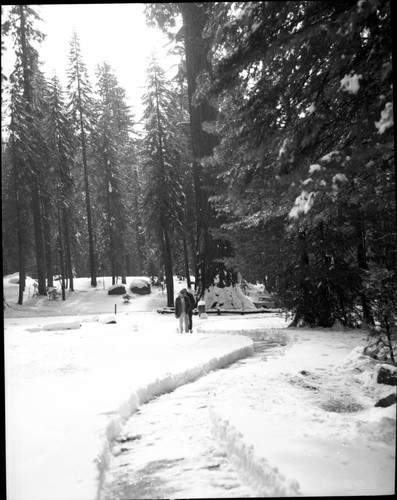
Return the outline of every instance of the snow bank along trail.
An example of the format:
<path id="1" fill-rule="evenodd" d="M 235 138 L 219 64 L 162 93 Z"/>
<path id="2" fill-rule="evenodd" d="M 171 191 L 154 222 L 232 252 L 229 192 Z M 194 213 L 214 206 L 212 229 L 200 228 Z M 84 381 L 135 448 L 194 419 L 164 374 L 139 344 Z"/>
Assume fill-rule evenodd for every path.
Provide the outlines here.
<path id="1" fill-rule="evenodd" d="M 93 500 L 97 497 L 108 461 L 112 442 L 120 432 L 122 425 L 140 406 L 159 394 L 166 393 L 216 368 L 220 368 L 252 353 L 252 340 L 234 335 L 224 339 L 210 334 L 194 335 L 179 335 L 175 333 L 175 318 L 160 317 L 155 312 L 135 315 L 117 315 L 117 324 L 106 324 L 97 317 L 88 317 L 80 321 L 82 328 L 64 329 L 59 318 L 36 318 L 37 324 L 33 332 L 31 320 L 13 319 L 5 323 L 5 333 L 7 472 L 8 498 L 19 500 Z M 51 324 L 56 324 L 56 330 L 51 330 Z M 70 325 L 70 318 L 64 323 Z"/>
<path id="2" fill-rule="evenodd" d="M 123 500 L 135 498 L 238 498 L 255 496 L 249 482 L 245 483 L 240 475 L 240 470 L 230 463 L 228 456 L 223 446 L 219 446 L 212 434 L 209 407 L 210 402 L 216 392 L 227 394 L 232 386 L 239 383 L 239 379 L 250 364 L 263 363 L 262 356 L 277 356 L 280 351 L 280 344 L 276 341 L 278 348 L 265 346 L 263 341 L 259 347 L 261 352 L 230 365 L 226 369 L 214 371 L 189 384 L 183 385 L 172 392 L 156 398 L 140 408 L 124 425 L 113 452 L 100 496 L 100 500 Z M 278 335 L 278 340 L 285 341 L 287 335 Z M 234 401 L 235 405 L 239 406 L 239 401 Z"/>
<path id="3" fill-rule="evenodd" d="M 393 494 L 395 490 L 395 436 L 396 420 L 395 405 L 388 408 L 374 408 L 377 399 L 393 392 L 395 388 L 376 383 L 375 361 L 361 354 L 365 341 L 364 333 L 357 332 L 342 332 L 287 329 L 294 341 L 286 347 L 284 355 L 266 361 L 258 371 L 254 365 L 247 364 L 245 372 L 239 372 L 239 383 L 231 386 L 227 395 L 221 390 L 211 399 L 210 412 L 213 432 L 218 441 L 223 445 L 230 459 L 245 477 L 257 496 L 320 496 Z M 241 333 L 242 323 L 235 321 L 226 330 L 224 325 L 208 324 L 202 331 L 223 331 Z M 274 331 L 257 328 L 251 331 L 254 336 L 276 335 Z M 235 401 L 240 403 L 237 411 Z"/>

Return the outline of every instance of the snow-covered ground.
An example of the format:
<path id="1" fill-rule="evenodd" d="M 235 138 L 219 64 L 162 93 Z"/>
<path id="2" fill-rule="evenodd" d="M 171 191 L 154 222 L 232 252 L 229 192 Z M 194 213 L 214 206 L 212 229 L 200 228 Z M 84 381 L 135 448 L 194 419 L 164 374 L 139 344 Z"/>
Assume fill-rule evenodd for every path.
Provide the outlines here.
<path id="1" fill-rule="evenodd" d="M 228 322 L 208 323 L 198 329 L 202 332 L 247 333 L 254 338 L 268 338 L 283 341 L 282 335 L 289 334 L 290 340 L 281 356 L 264 361 L 262 365 L 250 365 L 237 384 L 213 398 L 210 413 L 214 436 L 226 449 L 228 455 L 252 486 L 257 496 L 337 496 L 394 494 L 395 483 L 396 405 L 386 408 L 373 407 L 379 399 L 395 392 L 395 387 L 375 383 L 378 366 L 374 360 L 361 354 L 366 342 L 365 334 L 352 331 L 288 329 L 269 329 L 271 319 L 262 318 L 253 320 L 234 319 Z"/>
<path id="2" fill-rule="evenodd" d="M 396 407 L 374 407 L 378 399 L 395 391 L 395 387 L 376 384 L 376 362 L 360 354 L 366 342 L 364 332 L 346 331 L 288 329 L 282 316 L 269 315 L 194 317 L 194 334 L 177 335 L 174 315 L 160 315 L 153 311 L 166 303 L 166 295 L 156 290 L 149 296 L 135 297 L 125 305 L 120 296 L 107 296 L 108 280 L 94 289 L 89 286 L 89 280 L 80 278 L 75 283 L 76 291 L 67 293 L 67 301 L 30 296 L 22 307 L 15 305 L 18 286 L 3 279 L 6 300 L 10 306 L 4 311 L 5 343 L 7 490 L 9 500 L 93 500 L 97 497 L 110 454 L 110 449 L 124 422 L 142 405 L 157 395 L 166 392 L 236 360 L 252 354 L 252 338 L 273 338 L 284 345 L 278 357 L 251 364 L 226 390 L 212 394 L 208 416 L 215 441 L 238 468 L 255 496 L 394 494 Z M 176 282 L 176 292 L 185 284 Z"/>

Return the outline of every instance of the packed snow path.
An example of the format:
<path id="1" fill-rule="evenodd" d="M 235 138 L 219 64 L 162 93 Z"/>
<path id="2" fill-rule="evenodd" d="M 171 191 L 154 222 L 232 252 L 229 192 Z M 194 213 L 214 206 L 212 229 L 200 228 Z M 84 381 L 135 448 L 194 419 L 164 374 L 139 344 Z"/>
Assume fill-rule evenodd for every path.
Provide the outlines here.
<path id="1" fill-rule="evenodd" d="M 280 345 L 271 341 L 256 341 L 255 346 L 255 356 L 238 361 L 222 370 L 216 370 L 194 382 L 183 386 L 170 393 L 161 396 L 145 405 L 126 422 L 113 450 L 113 454 L 100 497 L 101 500 L 116 500 L 156 498 L 238 498 L 255 496 L 249 485 L 244 483 L 238 471 L 230 462 L 225 451 L 221 448 L 212 435 L 209 408 L 211 397 L 215 392 L 227 391 L 243 373 L 247 365 L 264 362 L 263 358 L 278 355 L 273 346 Z"/>

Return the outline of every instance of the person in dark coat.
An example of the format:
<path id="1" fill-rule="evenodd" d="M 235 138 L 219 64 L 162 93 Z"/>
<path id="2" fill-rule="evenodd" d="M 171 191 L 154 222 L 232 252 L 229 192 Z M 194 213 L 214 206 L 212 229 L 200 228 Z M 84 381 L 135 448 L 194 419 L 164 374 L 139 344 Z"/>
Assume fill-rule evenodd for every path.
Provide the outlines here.
<path id="1" fill-rule="evenodd" d="M 179 332 L 182 334 L 184 329 L 187 334 L 189 331 L 189 312 L 191 309 L 191 305 L 190 301 L 187 296 L 187 291 L 184 289 L 179 292 L 179 294 L 175 301 L 175 316 L 179 321 Z"/>
<path id="2" fill-rule="evenodd" d="M 188 311 L 189 325 L 189 330 L 191 334 L 193 331 L 193 322 L 192 318 L 193 314 L 193 311 L 196 306 L 195 302 L 195 298 L 192 292 L 192 290 L 193 289 L 189 288 L 186 290 L 186 294 L 190 302 L 191 306 L 189 313 Z"/>

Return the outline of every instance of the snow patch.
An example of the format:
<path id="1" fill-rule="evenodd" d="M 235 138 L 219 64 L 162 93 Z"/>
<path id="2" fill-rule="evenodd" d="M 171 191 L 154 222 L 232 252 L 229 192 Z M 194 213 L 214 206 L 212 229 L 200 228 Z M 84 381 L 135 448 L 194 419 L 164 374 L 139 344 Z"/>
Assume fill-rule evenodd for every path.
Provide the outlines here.
<path id="1" fill-rule="evenodd" d="M 306 191 L 302 191 L 300 195 L 295 199 L 294 207 L 290 210 L 289 217 L 291 219 L 297 219 L 302 213 L 307 214 L 312 207 L 314 202 L 315 195 L 314 191 L 309 193 Z"/>
<path id="2" fill-rule="evenodd" d="M 336 156 L 340 153 L 337 151 L 333 151 L 325 155 L 321 158 L 321 161 L 326 162 L 331 162 L 335 156 Z"/>
<path id="3" fill-rule="evenodd" d="M 385 104 L 385 108 L 381 111 L 381 117 L 379 121 L 374 123 L 378 131 L 379 134 L 383 134 L 386 130 L 394 125 L 393 112 L 393 103 L 389 102 Z"/>
<path id="4" fill-rule="evenodd" d="M 309 107 L 307 111 L 308 115 L 310 115 L 315 112 L 316 108 L 316 107 L 315 103 L 312 103 Z"/>
<path id="5" fill-rule="evenodd" d="M 360 88 L 359 82 L 362 77 L 362 75 L 352 74 L 350 75 L 345 75 L 343 79 L 341 80 L 340 89 L 347 92 L 351 94 L 357 94 Z"/>
<path id="6" fill-rule="evenodd" d="M 281 157 L 286 151 L 286 146 L 288 142 L 288 139 L 284 139 L 283 143 L 279 151 L 279 157 Z"/>
<path id="7" fill-rule="evenodd" d="M 79 321 L 74 321 L 76 322 L 66 323 L 56 323 L 42 326 L 42 330 L 47 331 L 69 330 L 74 330 L 82 328 L 81 327 L 81 322 Z"/>
<path id="8" fill-rule="evenodd" d="M 317 171 L 321 171 L 322 169 L 322 167 L 318 164 L 312 164 L 311 166 L 310 164 L 309 170 L 309 174 L 312 174 Z"/>

